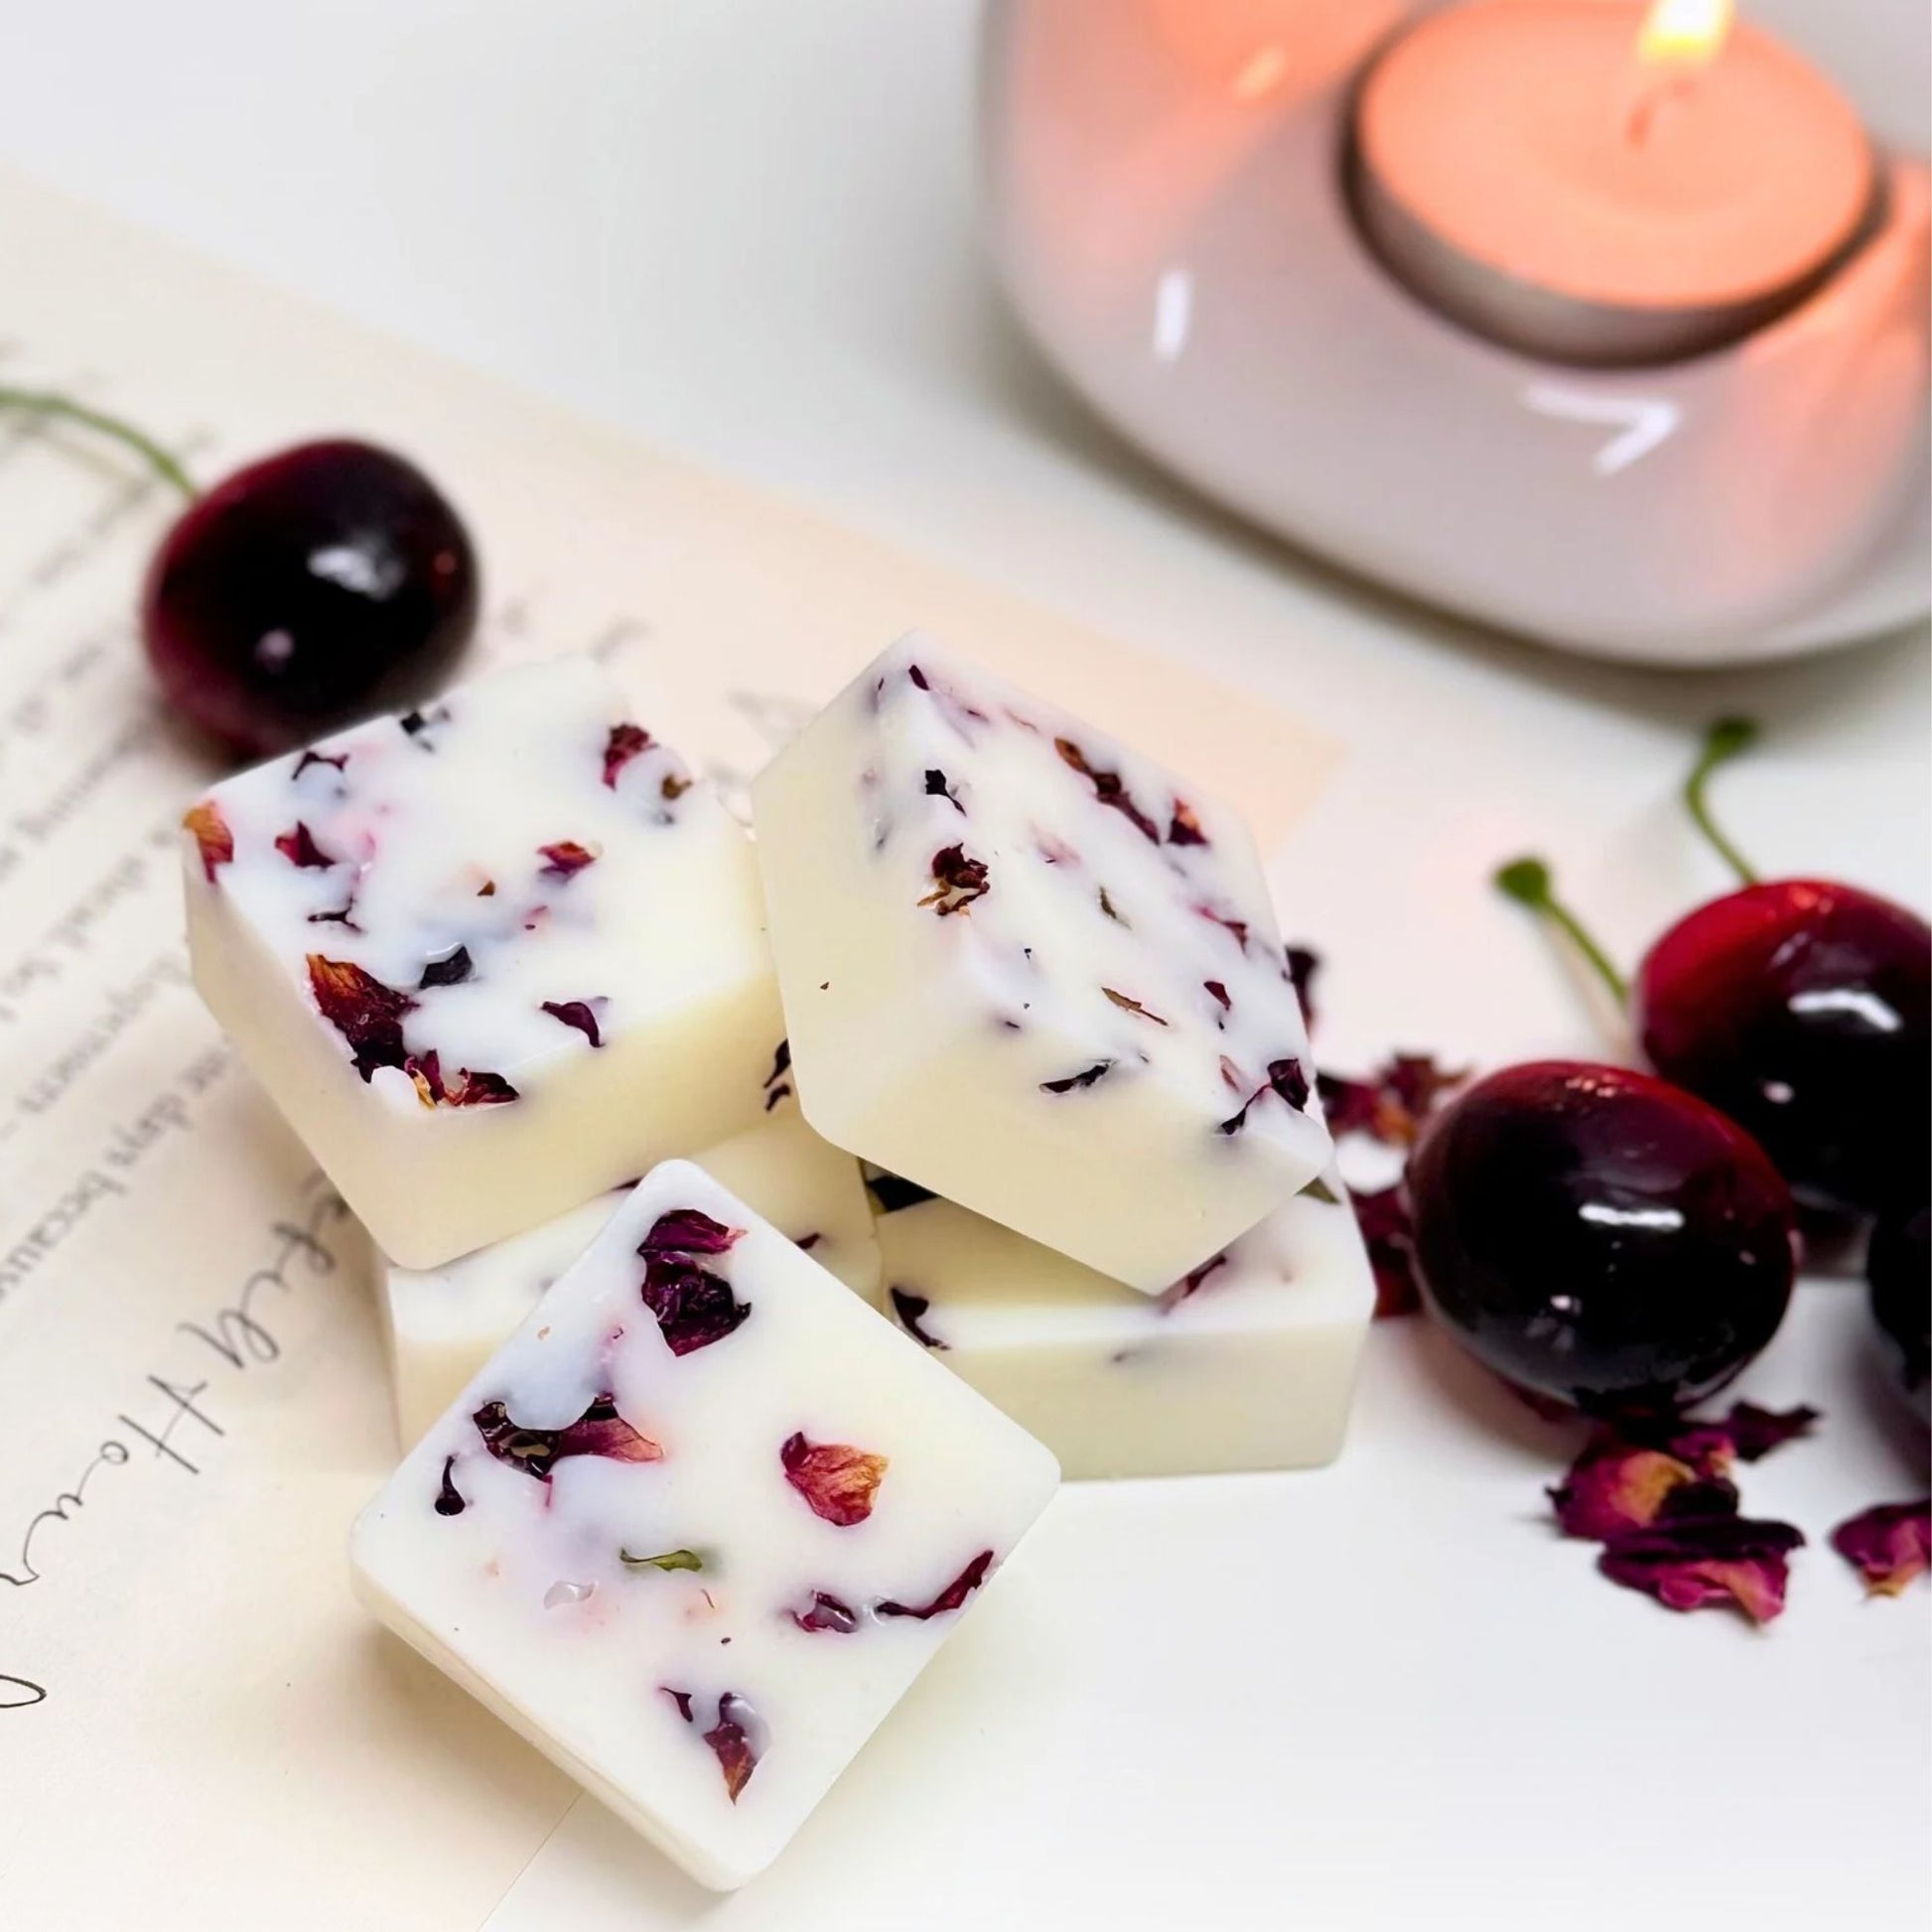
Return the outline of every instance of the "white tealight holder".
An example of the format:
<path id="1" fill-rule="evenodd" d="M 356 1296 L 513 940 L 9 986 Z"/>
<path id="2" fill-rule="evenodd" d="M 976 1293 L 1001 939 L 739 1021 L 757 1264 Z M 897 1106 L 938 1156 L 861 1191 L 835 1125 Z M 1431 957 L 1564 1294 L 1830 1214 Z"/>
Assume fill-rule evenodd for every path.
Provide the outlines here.
<path id="1" fill-rule="evenodd" d="M 1474 619 L 1577 650 L 1665 664 L 1701 665 L 1779 657 L 1852 641 L 1922 619 L 1932 601 L 1932 500 L 1927 456 L 1931 188 L 1924 164 L 1881 153 L 1873 207 L 1856 241 L 1789 299 L 1719 327 L 1715 345 L 1651 360 L 1638 340 L 1621 366 L 1594 366 L 1558 328 L 1539 354 L 1451 321 L 1388 265 L 1386 223 L 1371 245 L 1350 176 L 1355 91 L 1375 53 L 1425 9 L 1408 0 L 992 0 L 986 42 L 985 141 L 992 242 L 1018 313 L 1057 369 L 1125 435 L 1211 497 L 1344 566 Z"/>

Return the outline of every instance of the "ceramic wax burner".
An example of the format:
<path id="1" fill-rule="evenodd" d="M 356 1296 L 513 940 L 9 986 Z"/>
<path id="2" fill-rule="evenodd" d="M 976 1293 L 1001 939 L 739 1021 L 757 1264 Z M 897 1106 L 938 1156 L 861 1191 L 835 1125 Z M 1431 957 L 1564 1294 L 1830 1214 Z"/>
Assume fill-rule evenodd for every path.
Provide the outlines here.
<path id="1" fill-rule="evenodd" d="M 1348 567 L 1479 620 L 1577 649 L 1676 665 L 1775 657 L 1853 640 L 1922 617 L 1932 582 L 1932 493 L 1927 492 L 1928 242 L 1932 197 L 1923 163 L 1881 150 L 1826 72 L 1715 0 L 1473 0 L 1444 8 L 1387 0 L 993 0 L 986 41 L 985 143 L 994 248 L 1021 317 L 1063 375 L 1128 436 L 1212 497 Z"/>

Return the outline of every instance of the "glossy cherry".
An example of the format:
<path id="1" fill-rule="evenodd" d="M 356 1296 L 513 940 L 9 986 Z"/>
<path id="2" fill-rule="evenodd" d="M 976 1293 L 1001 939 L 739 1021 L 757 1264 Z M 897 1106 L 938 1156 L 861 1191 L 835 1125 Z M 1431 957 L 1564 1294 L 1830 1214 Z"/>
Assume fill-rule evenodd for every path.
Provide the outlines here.
<path id="1" fill-rule="evenodd" d="M 1932 1208 L 1923 1208 L 1881 1216 L 1873 1226 L 1866 1267 L 1872 1315 L 1885 1340 L 1890 1363 L 1902 1389 L 1923 1420 L 1932 1423 Z"/>
<path id="2" fill-rule="evenodd" d="M 1843 884 L 1816 880 L 1759 881 L 1711 816 L 1704 794 L 1709 775 L 1756 736 L 1745 720 L 1714 725 L 1684 794 L 1694 820 L 1744 882 L 1741 889 L 1695 909 L 1651 946 L 1628 992 L 1634 1029 L 1648 1062 L 1664 1077 L 1697 1093 L 1746 1127 L 1776 1163 L 1797 1195 L 1812 1206 L 1865 1213 L 1919 1204 L 1932 1164 L 1932 933 L 1918 915 L 1879 897 Z M 1627 991 L 1602 955 L 1552 896 L 1542 868 L 1521 862 L 1498 877 L 1505 890 L 1561 920 L 1619 994 Z"/>
<path id="3" fill-rule="evenodd" d="M 1551 1060 L 1506 1068 L 1468 1089 L 1434 1119 L 1412 1160 L 1406 1179 L 1418 1271 L 1428 1309 L 1477 1357 L 1513 1383 L 1595 1415 L 1648 1416 L 1678 1410 L 1725 1384 L 1771 1339 L 1788 1306 L 1794 1270 L 1795 1223 L 1789 1189 L 1761 1149 L 1740 1127 L 1701 1100 L 1645 1073 L 1603 1065 Z"/>
<path id="4" fill-rule="evenodd" d="M 459 515 L 426 476 L 400 457 L 367 443 L 342 439 L 300 445 L 234 473 L 203 494 L 171 454 L 134 426 L 58 393 L 0 387 L 0 405 L 71 421 L 122 442 L 189 501 L 152 559 L 141 601 L 141 631 L 152 666 L 176 709 L 244 756 L 261 756 L 294 747 L 378 710 L 407 706 L 435 689 L 475 628 L 480 582 L 474 548 Z"/>
<path id="5" fill-rule="evenodd" d="M 357 441 L 326 441 L 299 446 L 236 472 L 192 503 L 165 537 L 151 564 L 142 600 L 142 631 L 152 666 L 176 708 L 242 753 L 261 756 L 298 746 L 373 712 L 403 707 L 434 689 L 470 636 L 478 610 L 479 580 L 473 545 L 456 511 L 422 473 L 396 455 Z"/>

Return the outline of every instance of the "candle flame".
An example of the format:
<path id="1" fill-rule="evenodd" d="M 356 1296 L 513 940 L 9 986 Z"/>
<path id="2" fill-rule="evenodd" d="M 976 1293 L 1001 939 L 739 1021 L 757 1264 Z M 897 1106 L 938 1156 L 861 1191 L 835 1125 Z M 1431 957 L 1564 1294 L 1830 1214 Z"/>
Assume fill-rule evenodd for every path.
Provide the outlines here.
<path id="1" fill-rule="evenodd" d="M 1728 35 L 1734 12 L 1733 0 L 1653 0 L 1642 26 L 1638 46 L 1639 60 L 1647 66 L 1699 69 L 1708 65 L 1721 51 Z"/>

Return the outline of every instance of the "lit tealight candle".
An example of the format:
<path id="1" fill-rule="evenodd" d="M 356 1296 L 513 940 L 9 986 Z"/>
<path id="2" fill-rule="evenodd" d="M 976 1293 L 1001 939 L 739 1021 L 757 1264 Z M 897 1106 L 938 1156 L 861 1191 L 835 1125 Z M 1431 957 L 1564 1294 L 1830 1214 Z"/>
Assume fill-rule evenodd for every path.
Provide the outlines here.
<path id="1" fill-rule="evenodd" d="M 1364 80 L 1356 112 L 1354 188 L 1362 227 L 1391 271 L 1425 301 L 1484 336 L 1543 356 L 1597 365 L 1661 363 L 1739 340 L 1816 290 L 1867 231 L 1878 190 L 1873 153 L 1854 108 L 1825 76 L 1779 41 L 1744 25 L 1729 34 L 1729 0 L 1658 0 L 1650 8 L 1604 0 L 1476 0 L 1427 17 L 1381 56 Z"/>

